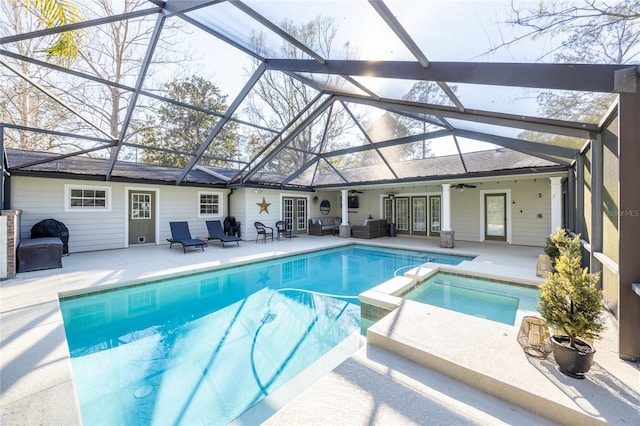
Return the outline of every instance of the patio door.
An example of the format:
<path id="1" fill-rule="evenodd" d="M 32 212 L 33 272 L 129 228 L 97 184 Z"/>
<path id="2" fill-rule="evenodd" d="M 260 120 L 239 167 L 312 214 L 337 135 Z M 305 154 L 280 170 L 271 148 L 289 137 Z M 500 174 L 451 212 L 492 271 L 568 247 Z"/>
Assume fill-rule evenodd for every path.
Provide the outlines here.
<path id="1" fill-rule="evenodd" d="M 155 201 L 155 192 L 129 191 L 129 221 L 129 244 L 138 244 L 155 242 L 155 213 L 154 209 Z"/>
<path id="2" fill-rule="evenodd" d="M 394 199 L 396 204 L 395 208 L 396 218 L 395 216 L 396 232 L 399 233 L 404 233 L 406 234 L 410 232 L 410 221 L 409 198 L 405 197 L 399 197 Z"/>
<path id="3" fill-rule="evenodd" d="M 295 234 L 304 234 L 307 230 L 307 221 L 308 215 L 307 202 L 306 198 L 293 197 L 283 198 L 282 214 L 282 218 L 287 224 L 291 225 L 292 233 Z"/>
<path id="4" fill-rule="evenodd" d="M 496 193 L 494 194 L 485 194 L 485 240 L 491 240 L 506 241 L 507 220 L 506 209 L 506 193 Z"/>
<path id="5" fill-rule="evenodd" d="M 440 236 L 441 218 L 441 198 L 438 194 L 437 196 L 429 196 L 429 235 L 432 236 Z"/>
<path id="6" fill-rule="evenodd" d="M 423 196 L 418 197 L 411 197 L 411 234 L 418 235 L 427 235 L 427 198 Z"/>

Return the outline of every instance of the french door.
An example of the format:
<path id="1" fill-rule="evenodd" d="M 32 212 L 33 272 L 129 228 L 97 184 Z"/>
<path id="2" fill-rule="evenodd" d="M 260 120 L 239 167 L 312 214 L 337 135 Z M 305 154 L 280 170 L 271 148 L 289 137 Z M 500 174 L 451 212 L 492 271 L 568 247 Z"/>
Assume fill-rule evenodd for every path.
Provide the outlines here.
<path id="1" fill-rule="evenodd" d="M 291 226 L 292 232 L 294 234 L 299 234 L 306 233 L 307 227 L 307 218 L 308 214 L 307 205 L 307 199 L 295 197 L 296 198 L 283 198 L 283 205 L 282 209 L 283 219 L 287 224 Z"/>
<path id="2" fill-rule="evenodd" d="M 429 235 L 432 236 L 439 236 L 441 227 L 441 195 L 435 196 L 429 196 Z"/>
<path id="3" fill-rule="evenodd" d="M 497 193 L 495 194 L 485 194 L 485 240 L 491 240 L 506 241 L 506 193 Z"/>
<path id="4" fill-rule="evenodd" d="M 388 198 L 384 198 L 384 211 L 385 217 L 389 222 L 392 218 L 391 213 L 393 206 L 393 202 L 395 205 L 395 217 L 393 217 L 396 227 L 396 232 L 403 234 L 439 236 L 441 223 L 441 195 L 426 196 L 420 195 L 420 196 Z"/>
<path id="5" fill-rule="evenodd" d="M 411 197 L 411 222 L 412 234 L 417 235 L 426 235 L 427 231 L 427 201 L 426 197 L 421 196 L 419 197 Z"/>
<path id="6" fill-rule="evenodd" d="M 410 233 L 410 221 L 409 198 L 405 197 L 398 197 L 394 199 L 395 203 L 395 217 L 396 231 L 399 233 Z"/>

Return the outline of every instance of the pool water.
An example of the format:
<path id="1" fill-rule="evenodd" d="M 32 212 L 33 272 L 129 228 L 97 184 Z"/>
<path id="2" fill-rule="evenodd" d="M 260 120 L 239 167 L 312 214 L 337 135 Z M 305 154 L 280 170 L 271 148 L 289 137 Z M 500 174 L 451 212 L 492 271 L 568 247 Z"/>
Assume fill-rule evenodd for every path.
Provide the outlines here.
<path id="1" fill-rule="evenodd" d="M 440 271 L 406 294 L 403 298 L 436 306 L 450 310 L 510 325 L 518 324 L 525 315 L 537 315 L 539 289 L 531 287 L 505 284 L 483 279 L 444 273 Z"/>
<path id="2" fill-rule="evenodd" d="M 436 259 L 452 263 L 470 259 L 444 255 L 356 246 L 339 248 L 124 288 L 61 299 L 61 306 L 81 413 L 84 425 L 151 424 L 228 424 L 351 335 L 360 332 L 360 312 L 358 294 L 393 276 L 398 271 Z"/>

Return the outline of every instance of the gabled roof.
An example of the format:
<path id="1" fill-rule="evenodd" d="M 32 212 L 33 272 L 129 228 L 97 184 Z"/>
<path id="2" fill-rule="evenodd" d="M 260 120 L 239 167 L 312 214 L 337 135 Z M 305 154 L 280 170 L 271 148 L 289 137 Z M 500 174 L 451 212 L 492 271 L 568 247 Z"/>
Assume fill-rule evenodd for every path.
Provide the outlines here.
<path id="1" fill-rule="evenodd" d="M 446 178 L 454 178 L 458 175 L 475 178 L 480 178 L 484 176 L 509 175 L 524 173 L 546 173 L 567 169 L 550 161 L 503 148 L 493 150 L 475 152 L 466 154 L 466 165 L 469 172 L 465 172 L 458 156 L 433 157 L 409 162 L 411 169 L 411 180 L 425 181 Z M 6 154 L 9 159 L 8 172 L 13 175 L 82 179 L 104 181 L 103 173 L 109 163 L 106 159 L 72 156 L 49 161 L 54 155 L 49 153 L 8 149 Z M 161 184 L 175 184 L 175 177 L 182 169 L 162 166 L 128 162 L 119 162 L 114 170 L 113 180 Z M 181 185 L 224 187 L 232 176 L 238 174 L 236 170 L 199 166 L 190 172 Z M 351 169 L 342 173 L 351 179 L 352 184 L 367 185 L 372 177 L 379 175 L 378 165 Z M 331 174 L 320 174 L 316 180 L 316 188 L 342 186 L 347 182 L 334 180 L 335 176 Z M 256 180 L 248 183 L 252 186 L 265 186 L 265 182 L 277 182 L 283 177 L 276 175 L 260 175 Z M 305 189 L 304 185 L 297 188 L 295 181 L 289 189 Z M 273 188 L 281 188 L 276 184 L 272 184 Z M 405 180 L 402 176 L 397 181 Z"/>
<path id="2" fill-rule="evenodd" d="M 8 167 L 9 173 L 13 175 L 34 176 L 45 176 L 57 178 L 67 178 L 105 181 L 104 175 L 109 163 L 107 159 L 93 158 L 82 156 L 74 156 L 61 158 L 56 154 L 41 152 L 7 149 Z M 180 168 L 128 162 L 118 162 L 113 172 L 113 180 L 175 185 L 176 176 L 181 172 Z M 183 181 L 183 185 L 202 185 L 224 187 L 230 177 L 236 174 L 234 170 L 211 168 L 214 174 L 198 169 L 192 170 Z M 55 161 L 48 161 L 54 157 Z"/>

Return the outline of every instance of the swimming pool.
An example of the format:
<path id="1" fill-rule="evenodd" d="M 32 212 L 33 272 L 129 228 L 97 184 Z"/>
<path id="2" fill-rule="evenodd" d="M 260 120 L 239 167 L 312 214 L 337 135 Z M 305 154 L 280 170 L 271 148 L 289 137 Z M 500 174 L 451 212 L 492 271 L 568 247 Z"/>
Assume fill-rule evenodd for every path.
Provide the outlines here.
<path id="1" fill-rule="evenodd" d="M 532 287 L 512 284 L 476 277 L 442 272 L 438 272 L 404 295 L 403 298 L 444 308 L 450 310 L 510 325 L 514 325 L 520 323 L 523 317 L 529 315 L 537 315 L 539 289 Z"/>
<path id="2" fill-rule="evenodd" d="M 349 336 L 360 332 L 360 314 L 358 294 L 408 267 L 436 260 L 453 264 L 471 258 L 359 246 L 344 247 L 140 285 L 64 298 L 60 301 L 71 358 L 75 384 L 84 424 L 227 424 L 299 373 Z"/>

